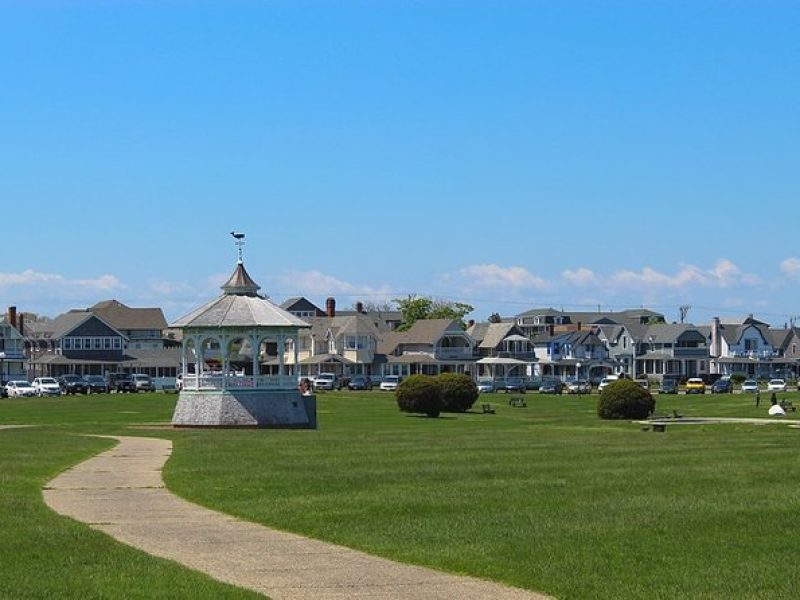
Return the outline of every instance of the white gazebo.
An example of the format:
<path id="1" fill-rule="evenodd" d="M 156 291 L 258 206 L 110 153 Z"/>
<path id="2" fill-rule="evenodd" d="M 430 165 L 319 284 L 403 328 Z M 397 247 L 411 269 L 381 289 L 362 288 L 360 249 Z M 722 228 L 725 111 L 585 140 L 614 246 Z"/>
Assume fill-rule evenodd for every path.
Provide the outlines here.
<path id="1" fill-rule="evenodd" d="M 242 234 L 235 234 L 240 245 L 239 260 L 232 275 L 222 287 L 223 294 L 172 323 L 171 327 L 182 330 L 182 387 L 173 418 L 173 425 L 180 427 L 316 427 L 314 396 L 302 396 L 298 390 L 298 380 L 292 366 L 285 364 L 285 354 L 294 352 L 293 365 L 297 365 L 298 334 L 300 329 L 310 327 L 307 323 L 281 308 L 259 293 L 260 288 L 247 273 L 241 257 Z"/>

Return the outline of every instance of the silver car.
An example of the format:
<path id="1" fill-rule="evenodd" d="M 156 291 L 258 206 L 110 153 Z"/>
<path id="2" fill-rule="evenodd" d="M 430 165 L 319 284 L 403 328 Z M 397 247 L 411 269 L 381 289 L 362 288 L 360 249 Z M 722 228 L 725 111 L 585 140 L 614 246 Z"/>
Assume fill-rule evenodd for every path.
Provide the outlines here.
<path id="1" fill-rule="evenodd" d="M 36 390 L 28 381 L 20 380 L 12 380 L 7 383 L 6 387 L 7 395 L 10 397 L 32 397 L 36 395 Z"/>

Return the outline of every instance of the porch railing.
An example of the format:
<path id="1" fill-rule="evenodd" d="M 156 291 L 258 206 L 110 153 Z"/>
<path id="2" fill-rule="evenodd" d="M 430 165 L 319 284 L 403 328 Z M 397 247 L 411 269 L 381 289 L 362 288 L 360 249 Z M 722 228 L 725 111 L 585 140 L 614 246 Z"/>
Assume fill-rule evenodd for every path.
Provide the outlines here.
<path id="1" fill-rule="evenodd" d="M 211 390 L 234 389 L 273 390 L 289 390 L 297 388 L 297 376 L 250 376 L 203 374 L 199 378 L 195 375 L 184 376 L 182 385 L 185 390 Z"/>

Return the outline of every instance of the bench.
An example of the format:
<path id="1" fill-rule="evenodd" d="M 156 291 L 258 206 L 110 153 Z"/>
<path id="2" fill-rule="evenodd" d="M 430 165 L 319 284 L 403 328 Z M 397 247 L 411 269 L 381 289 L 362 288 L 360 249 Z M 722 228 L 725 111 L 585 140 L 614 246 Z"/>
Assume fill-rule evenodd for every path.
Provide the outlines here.
<path id="1" fill-rule="evenodd" d="M 516 407 L 525 407 L 527 406 L 526 401 L 523 397 L 519 396 L 513 396 L 509 401 L 509 406 Z"/>
<path id="2" fill-rule="evenodd" d="M 482 410 L 484 414 L 495 414 L 495 409 L 493 405 L 489 404 L 482 404 Z"/>

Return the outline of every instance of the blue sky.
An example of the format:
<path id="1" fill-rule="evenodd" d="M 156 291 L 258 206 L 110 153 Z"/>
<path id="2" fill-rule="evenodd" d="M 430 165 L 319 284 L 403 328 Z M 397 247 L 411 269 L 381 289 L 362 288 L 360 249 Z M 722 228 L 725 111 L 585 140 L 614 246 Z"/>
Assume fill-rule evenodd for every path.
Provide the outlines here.
<path id="1" fill-rule="evenodd" d="M 645 304 L 675 319 L 680 304 L 691 304 L 690 320 L 753 312 L 778 326 L 800 311 L 800 167 L 800 4 L 793 2 L 656 1 L 266 2 L 11 2 L 0 0 L 0 193 L 4 238 L 0 275 L 0 301 L 47 315 L 114 297 L 134 306 L 162 306 L 170 319 L 214 295 L 236 261 L 230 230 L 246 231 L 245 265 L 273 300 L 303 294 L 318 302 L 333 294 L 341 307 L 416 293 L 472 303 L 478 320 L 495 311 L 508 316 L 536 306 L 626 308 Z"/>

